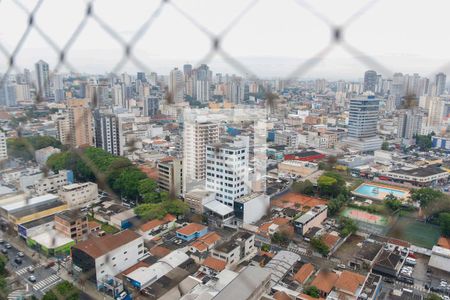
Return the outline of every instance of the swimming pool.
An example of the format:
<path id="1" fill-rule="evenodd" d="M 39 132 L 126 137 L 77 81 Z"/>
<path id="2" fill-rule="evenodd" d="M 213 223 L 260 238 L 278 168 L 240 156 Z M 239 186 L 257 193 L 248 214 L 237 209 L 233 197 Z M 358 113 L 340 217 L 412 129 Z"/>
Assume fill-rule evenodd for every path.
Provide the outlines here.
<path id="1" fill-rule="evenodd" d="M 374 185 L 366 183 L 362 183 L 357 189 L 355 189 L 352 193 L 357 196 L 366 197 L 372 199 L 379 200 L 383 200 L 386 196 L 391 194 L 400 199 L 406 198 L 410 194 L 405 190 L 403 190 L 384 186 Z"/>

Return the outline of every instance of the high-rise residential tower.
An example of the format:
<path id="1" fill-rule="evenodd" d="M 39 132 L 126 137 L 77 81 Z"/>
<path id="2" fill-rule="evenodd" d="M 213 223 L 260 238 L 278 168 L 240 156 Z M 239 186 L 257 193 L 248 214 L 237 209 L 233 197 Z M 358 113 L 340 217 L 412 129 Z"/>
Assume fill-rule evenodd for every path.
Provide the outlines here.
<path id="1" fill-rule="evenodd" d="M 50 87 L 49 64 L 42 60 L 39 60 L 35 65 L 36 73 L 37 87 L 37 92 L 42 99 L 48 100 L 50 97 Z"/>
<path id="2" fill-rule="evenodd" d="M 446 86 L 446 74 L 445 74 L 441 72 L 441 73 L 436 74 L 435 78 L 436 92 L 436 96 L 440 96 L 440 95 L 444 94 Z"/>
<path id="3" fill-rule="evenodd" d="M 118 117 L 111 112 L 107 111 L 101 111 L 97 108 L 94 112 L 94 119 L 95 141 L 95 145 L 97 148 L 101 148 L 110 153 L 116 155 L 120 155 L 120 149 L 119 126 Z"/>
<path id="4" fill-rule="evenodd" d="M 376 71 L 370 70 L 369 70 L 365 72 L 364 77 L 364 91 L 370 91 L 374 93 L 375 93 L 377 82 L 378 80 Z"/>
<path id="5" fill-rule="evenodd" d="M 169 81 L 169 85 L 168 89 L 171 94 L 173 98 L 173 103 L 178 103 L 183 102 L 184 94 L 184 76 L 182 71 L 180 71 L 177 67 L 170 72 Z"/>

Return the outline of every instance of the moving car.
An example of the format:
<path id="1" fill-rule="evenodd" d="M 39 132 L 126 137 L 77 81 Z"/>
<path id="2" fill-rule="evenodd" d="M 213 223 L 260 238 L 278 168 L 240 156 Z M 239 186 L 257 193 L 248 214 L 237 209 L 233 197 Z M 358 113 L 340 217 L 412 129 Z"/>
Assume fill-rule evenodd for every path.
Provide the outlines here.
<path id="1" fill-rule="evenodd" d="M 20 257 L 16 257 L 14 260 L 15 263 L 18 264 L 22 264 L 22 259 Z"/>
<path id="2" fill-rule="evenodd" d="M 28 278 L 28 279 L 31 283 L 35 283 L 37 281 L 35 276 L 34 275 L 30 275 Z"/>
<path id="3" fill-rule="evenodd" d="M 34 273 L 34 269 L 35 270 L 33 266 L 29 266 L 27 269 L 28 272 L 30 273 Z"/>

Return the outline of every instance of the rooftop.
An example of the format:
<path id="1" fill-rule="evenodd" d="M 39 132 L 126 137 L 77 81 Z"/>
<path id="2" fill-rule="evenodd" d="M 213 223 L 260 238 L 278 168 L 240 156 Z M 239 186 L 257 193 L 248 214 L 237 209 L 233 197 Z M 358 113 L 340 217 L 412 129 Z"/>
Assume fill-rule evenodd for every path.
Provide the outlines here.
<path id="1" fill-rule="evenodd" d="M 12 211 L 10 211 L 10 215 L 14 216 L 16 218 L 20 218 L 34 214 L 38 212 L 40 212 L 52 209 L 60 206 L 67 205 L 66 203 L 58 199 L 54 199 L 47 201 L 38 203 L 15 209 Z"/>
<path id="2" fill-rule="evenodd" d="M 59 232 L 54 229 L 49 229 L 51 230 L 47 230 L 42 233 L 32 237 L 31 239 L 35 241 L 39 244 L 47 248 L 48 249 L 55 249 L 62 246 L 66 245 L 70 243 L 74 243 L 74 240 L 65 236 L 65 235 Z"/>
<path id="3" fill-rule="evenodd" d="M 179 229 L 178 228 L 177 233 L 187 236 L 189 236 L 196 233 L 197 232 L 199 232 L 207 228 L 206 226 L 196 223 L 191 223 Z"/>
<path id="4" fill-rule="evenodd" d="M 350 292 L 355 295 L 358 289 L 359 288 L 363 285 L 366 277 L 360 274 L 344 270 L 340 275 L 338 279 L 335 284 L 336 288 L 341 290 Z"/>
<path id="5" fill-rule="evenodd" d="M 289 251 L 281 250 L 267 263 L 264 269 L 271 271 L 271 280 L 272 286 L 276 284 L 285 277 L 285 276 L 294 265 L 296 263 L 302 258 L 297 254 Z"/>
<path id="6" fill-rule="evenodd" d="M 305 224 L 327 209 L 327 206 L 325 205 L 318 205 L 313 207 L 308 211 L 308 212 L 302 215 L 295 220 L 295 222 L 303 224 Z"/>
<path id="7" fill-rule="evenodd" d="M 151 220 L 141 225 L 139 229 L 144 232 L 151 230 L 159 226 L 176 220 L 176 217 L 172 216 L 171 214 L 167 214 L 163 219 L 157 219 Z"/>
<path id="8" fill-rule="evenodd" d="M 210 232 L 205 235 L 199 238 L 190 245 L 195 248 L 199 251 L 201 252 L 206 251 L 209 247 L 217 242 L 221 239 L 221 236 L 215 232 Z"/>
<path id="9" fill-rule="evenodd" d="M 430 165 L 428 166 L 419 168 L 409 169 L 399 169 L 390 171 L 390 173 L 400 174 L 405 175 L 420 177 L 426 177 L 442 173 L 446 173 L 446 171 L 435 165 Z"/>
<path id="10" fill-rule="evenodd" d="M 56 215 L 56 216 L 69 222 L 79 220 L 77 219 L 87 218 L 86 213 L 83 213 L 79 210 L 69 210 L 61 212 L 57 214 Z"/>
<path id="11" fill-rule="evenodd" d="M 104 255 L 113 250 L 129 243 L 141 237 L 141 236 L 131 230 L 125 230 L 113 235 L 108 235 L 101 237 L 97 237 L 78 243 L 74 247 L 86 253 L 92 257 L 97 258 Z"/>
<path id="12" fill-rule="evenodd" d="M 443 248 L 450 249 L 450 238 L 442 236 L 438 239 L 437 245 Z"/>
<path id="13" fill-rule="evenodd" d="M 238 247 L 240 246 L 234 242 L 233 238 L 232 240 L 227 241 L 221 244 L 215 248 L 215 250 L 221 252 L 225 253 L 229 253 Z"/>
<path id="14" fill-rule="evenodd" d="M 314 279 L 311 283 L 311 285 L 315 286 L 320 290 L 326 293 L 329 293 L 333 288 L 339 276 L 336 273 L 322 270 L 319 273 Z"/>
<path id="15" fill-rule="evenodd" d="M 222 260 L 209 256 L 203 261 L 203 265 L 213 270 L 219 272 L 226 268 L 227 262 L 223 260 Z"/>
<path id="16" fill-rule="evenodd" d="M 24 223 L 20 224 L 19 226 L 23 227 L 28 229 L 31 228 L 42 225 L 47 223 L 54 222 L 54 216 L 56 215 L 51 215 L 31 221 Z"/>
<path id="17" fill-rule="evenodd" d="M 250 299 L 253 295 L 256 289 L 261 286 L 264 282 L 270 278 L 270 272 L 260 267 L 248 266 L 241 272 L 224 288 L 213 298 L 214 300 L 245 299 Z"/>
<path id="18" fill-rule="evenodd" d="M 313 274 L 314 270 L 315 270 L 313 265 L 310 263 L 306 263 L 300 268 L 294 276 L 294 279 L 301 284 L 304 284 L 307 279 Z"/>
<path id="19" fill-rule="evenodd" d="M 376 260 L 376 264 L 387 268 L 395 269 L 399 262 L 400 262 L 401 256 L 393 252 L 386 250 L 383 249 L 379 256 L 377 262 Z"/>

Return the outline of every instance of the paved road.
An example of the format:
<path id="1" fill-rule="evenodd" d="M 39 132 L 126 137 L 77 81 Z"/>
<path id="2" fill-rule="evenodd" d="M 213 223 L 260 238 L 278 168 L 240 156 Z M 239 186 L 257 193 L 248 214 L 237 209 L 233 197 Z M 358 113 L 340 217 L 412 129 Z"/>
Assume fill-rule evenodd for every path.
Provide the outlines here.
<path id="1" fill-rule="evenodd" d="M 23 284 L 28 287 L 30 291 L 39 298 L 43 296 L 47 291 L 58 283 L 62 281 L 58 274 L 58 266 L 56 265 L 50 268 L 46 268 L 42 263 L 30 256 L 24 253 L 24 257 L 21 258 L 22 261 L 19 265 L 15 260 L 19 251 L 15 246 L 11 245 L 11 249 L 7 249 L 7 253 L 3 254 L 8 258 L 7 269 L 18 277 Z M 6 249 L 5 245 L 9 242 L 6 238 L 4 243 L 0 245 L 0 249 Z M 34 275 L 36 279 L 36 283 L 29 280 L 30 275 Z M 34 269 L 34 273 L 30 273 L 28 269 L 31 265 Z"/>

